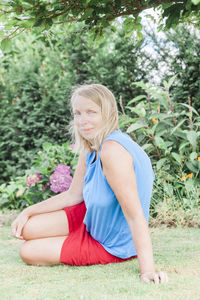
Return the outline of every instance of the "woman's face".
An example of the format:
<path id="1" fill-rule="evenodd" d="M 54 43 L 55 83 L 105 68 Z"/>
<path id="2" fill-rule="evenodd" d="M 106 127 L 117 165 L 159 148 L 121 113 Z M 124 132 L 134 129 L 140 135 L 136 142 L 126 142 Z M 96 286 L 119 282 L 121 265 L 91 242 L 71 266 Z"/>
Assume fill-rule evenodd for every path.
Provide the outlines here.
<path id="1" fill-rule="evenodd" d="M 102 127 L 103 123 L 101 110 L 100 106 L 99 106 L 91 100 L 87 98 L 80 96 L 76 96 L 73 102 L 73 107 L 74 120 L 76 127 L 77 125 L 78 130 L 82 137 L 91 142 L 94 138 L 98 130 Z"/>

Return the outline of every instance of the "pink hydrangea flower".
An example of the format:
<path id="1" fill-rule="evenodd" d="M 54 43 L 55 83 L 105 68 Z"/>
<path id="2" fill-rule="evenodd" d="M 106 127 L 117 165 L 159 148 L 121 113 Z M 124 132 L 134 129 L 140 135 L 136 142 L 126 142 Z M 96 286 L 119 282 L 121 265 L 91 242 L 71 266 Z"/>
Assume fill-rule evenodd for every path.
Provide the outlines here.
<path id="1" fill-rule="evenodd" d="M 62 164 L 59 164 L 53 173 L 51 174 L 50 179 L 50 188 L 52 191 L 56 193 L 63 192 L 67 190 L 68 190 L 72 180 L 72 176 L 70 174 L 70 167 L 66 165 Z"/>
<path id="2" fill-rule="evenodd" d="M 26 184 L 29 189 L 31 186 L 32 185 L 39 182 L 41 178 L 40 174 L 36 173 L 36 174 L 28 176 L 26 180 Z"/>

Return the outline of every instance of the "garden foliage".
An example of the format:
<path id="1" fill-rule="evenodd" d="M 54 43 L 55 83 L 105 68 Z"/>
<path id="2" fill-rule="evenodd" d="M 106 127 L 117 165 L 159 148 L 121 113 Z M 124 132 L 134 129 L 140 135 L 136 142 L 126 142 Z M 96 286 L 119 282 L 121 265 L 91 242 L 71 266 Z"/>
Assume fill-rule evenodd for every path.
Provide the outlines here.
<path id="1" fill-rule="evenodd" d="M 91 32 L 94 38 L 101 36 L 105 28 L 109 27 L 115 31 L 117 27 L 113 26 L 113 20 L 120 17 L 127 32 L 136 30 L 141 36 L 141 29 L 142 29 L 140 13 L 149 8 L 156 8 L 162 12 L 160 15 L 160 28 L 164 27 L 169 28 L 184 20 L 188 20 L 198 26 L 200 18 L 199 10 L 200 6 L 200 0 L 176 1 L 164 1 L 145 0 L 137 1 L 133 0 L 123 1 L 110 1 L 104 0 L 100 1 L 94 0 L 64 1 L 35 1 L 31 0 L 27 1 L 19 0 L 15 0 L 11 1 L 1 1 L 0 12 L 0 23 L 4 23 L 5 27 L 0 33 L 5 36 L 1 44 L 1 48 L 5 49 L 9 47 L 11 38 L 25 31 L 38 29 L 39 32 L 49 30 L 53 24 L 60 23 L 72 23 L 74 22 L 83 24 L 83 30 Z M 154 14 L 150 13 L 147 15 L 154 20 Z"/>
<path id="2" fill-rule="evenodd" d="M 127 131 L 138 144 L 140 144 L 150 157 L 156 174 L 156 177 L 151 205 L 151 216 L 156 217 L 160 217 L 162 222 L 165 222 L 165 218 L 169 218 L 168 214 L 176 213 L 181 218 L 185 218 L 185 212 L 192 211 L 195 213 L 188 218 L 192 218 L 198 213 L 200 194 L 200 115 L 191 105 L 183 103 L 176 103 L 170 95 L 169 90 L 173 83 L 176 77 L 172 77 L 168 82 L 164 81 L 164 88 L 148 86 L 142 82 L 134 83 L 144 89 L 144 94 L 131 100 L 126 107 L 130 112 L 128 115 L 124 114 L 120 116 L 120 125 L 122 129 Z M 175 220 L 171 220 L 172 223 L 178 221 L 176 216 Z M 166 214 L 163 217 L 162 213 Z"/>
<path id="3" fill-rule="evenodd" d="M 199 218 L 198 213 L 200 192 L 199 188 L 200 154 L 200 129 L 199 103 L 198 58 L 198 41 L 194 41 L 194 54 L 190 46 L 188 50 L 189 59 L 184 51 L 184 39 L 192 41 L 188 34 L 182 34 L 183 43 L 177 33 L 177 47 L 180 51 L 178 56 L 171 60 L 170 71 L 162 82 L 163 86 L 152 86 L 145 83 L 149 75 L 141 57 L 142 41 L 136 42 L 132 36 L 126 36 L 125 32 L 121 29 L 111 36 L 108 30 L 104 39 L 94 44 L 87 35 L 82 35 L 78 41 L 75 32 L 79 30 L 79 25 L 72 27 L 65 26 L 61 33 L 59 27 L 49 36 L 38 38 L 32 34 L 28 34 L 17 39 L 9 52 L 1 58 L 0 73 L 0 145 L 1 149 L 0 156 L 0 189 L 1 195 L 0 208 L 20 209 L 48 198 L 68 188 L 77 160 L 69 147 L 70 137 L 68 133 L 67 126 L 71 117 L 69 102 L 70 92 L 73 85 L 86 83 L 97 82 L 105 85 L 113 91 L 116 97 L 120 114 L 120 128 L 132 136 L 135 141 L 140 144 L 150 157 L 153 165 L 156 177 L 154 185 L 151 207 L 151 217 L 159 219 L 161 223 L 176 223 L 193 225 Z M 65 180 L 63 176 L 67 176 L 67 187 L 63 184 Z M 53 179 L 58 184 L 52 188 Z M 195 69 L 190 70 L 190 62 Z M 180 68 L 185 64 L 186 68 Z"/>
<path id="4" fill-rule="evenodd" d="M 67 126 L 71 117 L 69 102 L 71 87 L 77 84 L 96 82 L 104 84 L 114 92 L 118 101 L 121 96 L 125 105 L 133 96 L 141 93 L 141 88 L 133 85 L 134 81 L 145 79 L 145 72 L 138 64 L 141 44 L 135 42 L 133 38 L 126 37 L 122 29 L 109 40 L 109 32 L 106 39 L 101 42 L 94 49 L 94 43 L 90 43 L 87 35 L 81 37 L 81 43 L 77 43 L 74 31 L 79 29 L 78 25 L 67 32 L 68 27 L 62 30 L 62 36 L 59 28 L 50 36 L 45 39 L 37 37 L 29 33 L 16 40 L 11 50 L 1 58 L 0 73 L 0 145 L 1 149 L 0 156 L 0 183 L 7 181 L 12 177 L 24 175 L 24 170 L 30 167 L 32 163 L 32 157 L 42 148 L 42 144 L 48 142 L 60 145 L 70 139 Z"/>
<path id="5" fill-rule="evenodd" d="M 1 198 L 0 203 L 0 208 L 20 209 L 41 201 L 53 196 L 59 192 L 63 192 L 69 188 L 71 181 L 77 162 L 77 158 L 72 151 L 72 146 L 67 142 L 60 146 L 47 143 L 42 144 L 43 149 L 36 154 L 32 159 L 32 167 L 24 172 L 24 176 L 19 176 L 15 178 L 8 183 L 3 183 L 0 187 Z"/>

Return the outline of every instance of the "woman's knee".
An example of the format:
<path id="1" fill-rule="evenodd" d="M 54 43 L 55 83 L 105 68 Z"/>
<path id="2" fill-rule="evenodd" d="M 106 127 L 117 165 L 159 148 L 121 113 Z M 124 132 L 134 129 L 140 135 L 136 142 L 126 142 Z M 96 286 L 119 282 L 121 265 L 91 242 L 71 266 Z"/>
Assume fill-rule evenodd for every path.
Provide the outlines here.
<path id="1" fill-rule="evenodd" d="M 20 250 L 20 255 L 22 260 L 26 263 L 32 265 L 40 266 L 45 265 L 49 265 L 47 255 L 44 254 L 40 246 L 39 248 L 38 246 L 40 242 L 37 240 L 31 240 L 29 241 L 25 241 L 21 247 Z"/>
<path id="2" fill-rule="evenodd" d="M 29 218 L 22 231 L 23 238 L 28 241 L 29 240 L 57 236 L 64 236 L 68 235 L 69 231 L 68 227 L 68 220 L 66 214 L 63 210 L 59 210 L 61 211 L 57 211 L 43 214 L 36 215 Z"/>
<path id="3" fill-rule="evenodd" d="M 60 255 L 62 247 L 63 244 L 66 238 L 66 236 L 63 236 L 59 237 L 54 237 L 50 238 L 38 239 L 27 241 L 25 241 L 22 245 L 20 249 L 20 255 L 23 261 L 28 264 L 35 265 L 52 265 L 59 264 L 60 262 Z"/>
<path id="4" fill-rule="evenodd" d="M 25 263 L 29 264 L 33 264 L 33 256 L 34 250 L 32 246 L 31 245 L 31 241 L 27 241 L 23 243 L 20 249 L 20 254 L 21 258 Z"/>
<path id="5" fill-rule="evenodd" d="M 35 234 L 35 229 L 34 222 L 33 218 L 35 217 L 30 217 L 29 219 L 24 226 L 22 231 L 22 235 L 24 239 L 25 240 L 27 241 L 33 239 Z"/>

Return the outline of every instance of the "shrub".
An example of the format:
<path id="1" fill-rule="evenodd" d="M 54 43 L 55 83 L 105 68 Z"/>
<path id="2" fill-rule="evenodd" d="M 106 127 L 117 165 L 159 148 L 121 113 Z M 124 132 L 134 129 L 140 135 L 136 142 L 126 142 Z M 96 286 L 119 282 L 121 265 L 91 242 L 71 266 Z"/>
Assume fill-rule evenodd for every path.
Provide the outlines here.
<path id="1" fill-rule="evenodd" d="M 138 64 L 139 50 L 142 42 L 138 43 L 131 37 L 126 37 L 122 29 L 111 35 L 108 31 L 105 38 L 96 46 L 90 41 L 87 33 L 82 35 L 79 42 L 76 41 L 76 31 L 80 30 L 82 26 L 75 24 L 71 26 L 61 24 L 63 26 L 55 27 L 51 34 L 42 37 L 29 33 L 14 39 L 10 50 L 1 58 L 0 71 L 0 145 L 1 149 L 0 156 L 0 184 L 18 176 L 22 176 L 25 170 L 32 165 L 32 157 L 41 149 L 43 143 L 47 142 L 61 144 L 70 138 L 66 126 L 68 125 L 71 113 L 68 101 L 71 89 L 73 85 L 94 82 L 98 82 L 107 85 L 115 94 L 118 101 L 121 95 L 125 103 L 142 89 L 133 85 L 133 81 L 143 79 L 145 72 Z"/>
<path id="2" fill-rule="evenodd" d="M 200 181 L 199 177 L 200 169 L 200 117 L 197 111 L 191 105 L 183 103 L 174 103 L 171 98 L 169 91 L 174 79 L 172 77 L 169 82 L 164 82 L 165 88 L 157 87 L 149 87 L 141 82 L 135 83 L 145 90 L 145 94 L 133 99 L 128 103 L 127 108 L 130 112 L 128 115 L 124 114 L 120 116 L 120 127 L 127 131 L 131 135 L 134 140 L 140 144 L 150 157 L 156 174 L 156 178 L 154 186 L 154 191 L 151 204 L 151 216 L 158 217 L 160 208 L 167 203 L 168 212 L 174 213 L 178 208 L 186 212 L 193 210 L 198 209 L 199 203 L 200 190 L 199 185 Z"/>
<path id="3" fill-rule="evenodd" d="M 38 152 L 38 153 L 33 160 L 33 166 L 25 172 L 24 176 L 18 177 L 11 181 L 6 185 L 5 183 L 0 186 L 1 197 L 0 204 L 0 208 L 18 209 L 22 209 L 25 207 L 41 201 L 46 199 L 52 196 L 56 193 L 61 192 L 68 189 L 77 163 L 77 159 L 74 155 L 70 146 L 68 142 L 60 146 L 56 145 L 53 145 L 49 143 L 45 143 L 43 146 L 43 150 Z M 57 176 L 55 177 L 55 171 Z"/>
<path id="4" fill-rule="evenodd" d="M 4 181 L 8 181 L 11 177 L 22 176 L 25 170 L 31 166 L 32 162 L 32 158 L 38 151 L 42 149 L 42 144 L 46 142 L 61 144 L 70 138 L 67 129 L 67 125 L 69 121 L 70 111 L 68 101 L 68 97 L 71 86 L 71 80 L 69 74 L 66 74 L 60 64 L 61 59 L 64 64 L 64 54 L 60 54 L 60 60 L 58 64 L 55 58 L 56 54 L 48 47 L 45 46 L 42 42 L 37 40 L 33 35 L 29 34 L 20 38 L 20 40 L 15 40 L 14 47 L 10 54 L 5 55 L 1 60 L 1 76 L 2 80 L 0 83 L 0 112 L 1 116 L 0 121 L 0 144 L 1 148 L 0 157 L 0 175 L 1 173 L 0 184 Z M 12 55 L 12 60 L 9 56 Z"/>

